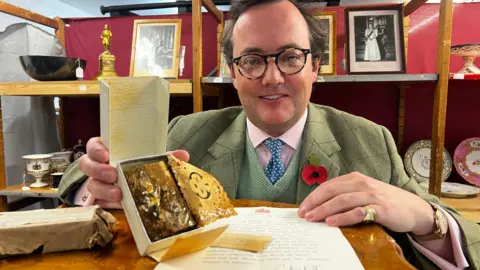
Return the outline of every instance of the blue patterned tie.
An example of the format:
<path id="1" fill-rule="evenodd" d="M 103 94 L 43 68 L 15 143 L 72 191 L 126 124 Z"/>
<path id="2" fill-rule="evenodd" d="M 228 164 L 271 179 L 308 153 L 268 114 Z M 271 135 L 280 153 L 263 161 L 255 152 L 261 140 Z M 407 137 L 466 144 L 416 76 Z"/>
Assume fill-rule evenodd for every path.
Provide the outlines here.
<path id="1" fill-rule="evenodd" d="M 281 178 L 285 171 L 283 163 L 281 159 L 281 150 L 284 143 L 282 140 L 269 138 L 264 141 L 264 143 L 269 150 L 271 154 L 271 158 L 266 168 L 266 175 L 272 184 L 274 184 Z"/>

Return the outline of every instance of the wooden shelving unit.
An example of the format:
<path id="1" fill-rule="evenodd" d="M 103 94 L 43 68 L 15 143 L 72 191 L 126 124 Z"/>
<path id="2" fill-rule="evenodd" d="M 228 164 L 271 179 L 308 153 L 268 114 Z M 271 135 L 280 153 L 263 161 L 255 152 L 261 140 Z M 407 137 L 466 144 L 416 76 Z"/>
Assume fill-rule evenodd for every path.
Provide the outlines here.
<path id="1" fill-rule="evenodd" d="M 16 184 L 18 185 L 13 185 L 1 190 L 0 191 L 0 196 L 14 196 L 27 197 L 50 198 L 59 198 L 58 192 L 57 189 L 50 189 L 49 187 L 35 188 L 30 188 L 30 190 L 22 190 L 22 184 Z M 34 182 L 29 182 L 24 185 L 28 186 Z"/>
<path id="2" fill-rule="evenodd" d="M 16 82 L 0 83 L 0 95 L 3 96 L 78 96 L 99 95 L 100 91 L 100 81 L 58 81 L 56 82 Z M 190 80 L 169 80 L 170 84 L 170 93 L 173 95 L 192 95 L 192 84 Z"/>
<path id="3" fill-rule="evenodd" d="M 391 75 L 365 75 L 331 76 L 319 76 L 316 83 L 337 83 L 346 82 L 350 83 L 353 82 L 383 82 L 402 83 L 429 82 L 435 82 L 439 79 L 437 74 L 393 74 Z M 231 84 L 232 82 L 231 77 L 203 77 L 201 81 L 204 84 Z"/>

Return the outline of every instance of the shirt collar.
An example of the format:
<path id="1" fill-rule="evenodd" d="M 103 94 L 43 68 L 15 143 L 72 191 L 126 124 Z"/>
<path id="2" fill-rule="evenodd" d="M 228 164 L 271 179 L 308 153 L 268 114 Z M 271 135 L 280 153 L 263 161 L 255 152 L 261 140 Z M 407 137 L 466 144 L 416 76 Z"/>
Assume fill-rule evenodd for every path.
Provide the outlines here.
<path id="1" fill-rule="evenodd" d="M 281 139 L 286 144 L 293 149 L 297 150 L 299 144 L 301 139 L 307 118 L 308 112 L 308 107 L 302 116 L 293 127 L 292 127 L 276 139 Z M 265 140 L 273 136 L 271 136 L 260 129 L 253 124 L 247 117 L 247 129 L 250 140 L 252 143 L 254 148 L 256 148 Z"/>

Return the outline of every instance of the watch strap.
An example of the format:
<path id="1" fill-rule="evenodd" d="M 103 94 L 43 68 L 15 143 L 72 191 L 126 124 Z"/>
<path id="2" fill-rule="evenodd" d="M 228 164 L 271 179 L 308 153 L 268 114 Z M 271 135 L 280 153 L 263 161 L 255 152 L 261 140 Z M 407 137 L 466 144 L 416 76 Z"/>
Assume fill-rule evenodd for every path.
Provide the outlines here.
<path id="1" fill-rule="evenodd" d="M 434 229 L 431 233 L 424 235 L 421 236 L 415 235 L 414 236 L 417 240 L 426 241 L 442 239 L 444 238 L 448 230 L 448 220 L 447 218 L 440 207 L 434 204 L 430 204 L 432 207 L 434 211 Z"/>

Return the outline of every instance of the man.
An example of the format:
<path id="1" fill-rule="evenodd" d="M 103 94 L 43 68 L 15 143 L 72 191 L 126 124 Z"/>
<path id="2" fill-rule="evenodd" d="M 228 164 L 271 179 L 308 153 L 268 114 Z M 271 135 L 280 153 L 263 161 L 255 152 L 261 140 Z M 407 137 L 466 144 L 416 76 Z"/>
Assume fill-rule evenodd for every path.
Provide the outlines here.
<path id="1" fill-rule="evenodd" d="M 243 106 L 205 112 L 175 118 L 169 125 L 168 150 L 178 157 L 212 174 L 221 182 L 230 198 L 268 200 L 299 204 L 299 215 L 310 221 L 323 221 L 332 226 L 343 226 L 373 221 L 385 227 L 402 247 L 406 257 L 417 268 L 432 269 L 478 268 L 480 236 L 478 225 L 466 220 L 435 197 L 423 191 L 413 178 L 407 176 L 391 135 L 387 129 L 364 119 L 327 107 L 309 103 L 313 83 L 317 77 L 324 36 L 315 19 L 298 6 L 297 2 L 286 0 L 232 0 L 230 13 L 233 26 L 226 30 L 222 44 L 226 60 L 230 65 L 233 82 Z M 61 199 L 68 204 L 87 205 L 94 203 L 106 207 L 120 207 L 121 191 L 113 184 L 117 178 L 115 169 L 107 165 L 108 152 L 97 137 L 87 143 L 87 154 L 67 171 L 60 186 Z M 304 170 L 310 160 L 317 160 L 321 168 L 310 174 Z M 329 178 L 326 182 L 307 184 L 314 178 Z"/>

